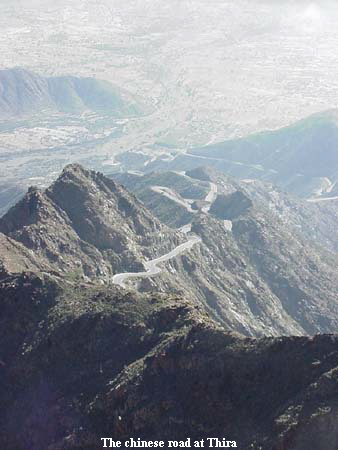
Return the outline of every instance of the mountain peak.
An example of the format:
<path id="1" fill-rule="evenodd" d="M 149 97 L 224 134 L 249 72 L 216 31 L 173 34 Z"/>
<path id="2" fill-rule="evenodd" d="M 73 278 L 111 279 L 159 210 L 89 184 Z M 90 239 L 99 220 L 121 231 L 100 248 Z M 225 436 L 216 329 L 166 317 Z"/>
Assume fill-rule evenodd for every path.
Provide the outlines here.
<path id="1" fill-rule="evenodd" d="M 7 212 L 0 220 L 0 231 L 6 234 L 42 221 L 48 220 L 50 213 L 50 201 L 46 195 L 46 193 L 35 186 L 30 186 L 27 192 L 22 199 Z"/>
<path id="2" fill-rule="evenodd" d="M 178 238 L 175 232 L 163 225 L 131 194 L 122 186 L 100 173 L 86 169 L 78 164 L 68 164 L 54 183 L 44 191 L 32 187 L 20 202 L 0 219 L 0 232 L 23 244 L 46 262 L 54 264 L 61 271 L 75 271 L 90 276 L 105 276 L 116 271 L 143 269 L 142 261 L 150 256 L 158 254 L 159 249 L 176 247 Z"/>
<path id="3" fill-rule="evenodd" d="M 56 203 L 61 202 L 62 204 L 75 202 L 83 203 L 86 198 L 89 202 L 88 196 L 100 195 L 101 194 L 110 195 L 114 192 L 117 193 L 120 189 L 121 193 L 123 189 L 118 187 L 114 181 L 104 176 L 102 173 L 87 169 L 77 163 L 72 163 L 65 166 L 62 172 L 56 180 L 46 191 L 51 198 L 53 198 Z M 60 197 L 58 202 L 55 197 Z M 76 207 L 75 203 L 72 207 Z"/>
<path id="4" fill-rule="evenodd" d="M 57 179 L 56 184 L 58 181 L 70 178 L 74 180 L 74 179 L 79 178 L 77 179 L 82 179 L 83 183 L 86 179 L 92 178 L 92 177 L 95 173 L 94 171 L 86 169 L 81 165 L 77 163 L 73 163 L 66 165 Z"/>
<path id="5" fill-rule="evenodd" d="M 67 165 L 63 168 L 62 174 L 67 173 L 76 173 L 80 172 L 84 173 L 85 171 L 84 167 L 77 163 L 71 163 Z"/>
<path id="6" fill-rule="evenodd" d="M 39 188 L 40 187 L 38 187 L 34 185 L 30 186 L 28 188 L 27 194 L 38 195 L 39 192 L 41 192 Z"/>

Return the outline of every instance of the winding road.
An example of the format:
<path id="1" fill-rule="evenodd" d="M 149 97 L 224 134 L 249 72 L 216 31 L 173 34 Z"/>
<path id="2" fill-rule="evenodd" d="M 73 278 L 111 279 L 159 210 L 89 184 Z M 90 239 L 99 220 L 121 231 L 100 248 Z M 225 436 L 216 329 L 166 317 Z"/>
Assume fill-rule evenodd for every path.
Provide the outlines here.
<path id="1" fill-rule="evenodd" d="M 144 264 L 146 271 L 142 272 L 130 272 L 115 274 L 112 278 L 112 283 L 120 286 L 124 289 L 126 287 L 125 283 L 132 278 L 144 278 L 151 277 L 160 273 L 162 270 L 158 265 L 176 257 L 189 250 L 195 245 L 201 241 L 201 238 L 195 235 L 191 235 L 185 243 L 179 245 L 173 250 L 158 258 L 145 262 Z M 202 208 L 202 212 L 208 212 L 212 203 L 215 199 L 217 195 L 218 189 L 216 184 L 210 182 L 210 190 L 204 200 L 209 203 L 206 207 Z M 184 200 L 177 197 L 174 192 L 167 188 L 159 186 L 155 186 L 151 188 L 156 192 L 160 193 L 170 198 L 180 204 L 184 203 Z M 187 234 L 191 232 L 191 223 L 190 223 L 180 228 L 178 231 Z"/>
<path id="2" fill-rule="evenodd" d="M 169 188 L 162 186 L 153 186 L 152 185 L 151 190 L 164 196 L 175 202 L 185 208 L 189 212 L 194 214 L 198 212 L 197 211 L 192 209 L 191 206 L 186 200 L 179 196 L 173 191 Z"/>
<path id="3" fill-rule="evenodd" d="M 112 281 L 115 284 L 119 285 L 124 288 L 126 287 L 125 284 L 126 281 L 132 278 L 140 278 L 151 277 L 157 274 L 161 273 L 161 269 L 158 265 L 176 257 L 188 250 L 189 250 L 197 243 L 201 242 L 201 238 L 197 236 L 191 236 L 185 243 L 178 245 L 175 249 L 164 255 L 160 257 L 153 260 L 148 261 L 144 263 L 146 270 L 145 272 L 123 273 L 117 274 L 113 276 Z M 186 228 L 187 233 L 190 229 Z M 181 231 L 185 232 L 182 228 Z"/>
<path id="4" fill-rule="evenodd" d="M 311 198 L 307 199 L 307 201 L 312 203 L 325 202 L 334 200 L 338 200 L 338 196 L 333 196 L 335 197 L 325 197 L 315 198 Z"/>
<path id="5" fill-rule="evenodd" d="M 262 166 L 260 164 L 252 165 L 254 164 L 249 164 L 238 161 L 229 160 L 224 158 L 219 158 L 208 156 L 201 155 L 197 155 L 186 152 L 181 154 L 183 155 L 191 158 L 195 158 L 205 160 L 210 160 L 237 165 L 238 165 L 250 168 L 260 172 L 265 171 L 274 171 L 273 169 L 269 169 L 267 170 Z"/>
<path id="6" fill-rule="evenodd" d="M 208 194 L 205 199 L 206 202 L 208 202 L 208 205 L 203 207 L 202 210 L 205 213 L 209 213 L 210 208 L 212 204 L 215 200 L 217 196 L 218 190 L 217 184 L 210 182 L 210 190 Z"/>

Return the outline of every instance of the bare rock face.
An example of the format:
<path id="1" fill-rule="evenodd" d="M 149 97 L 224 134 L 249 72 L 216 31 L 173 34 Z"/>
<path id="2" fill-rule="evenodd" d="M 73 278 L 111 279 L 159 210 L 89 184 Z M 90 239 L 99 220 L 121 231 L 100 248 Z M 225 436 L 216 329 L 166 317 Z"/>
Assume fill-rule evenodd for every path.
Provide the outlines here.
<path id="1" fill-rule="evenodd" d="M 240 216 L 248 212 L 253 205 L 253 203 L 250 198 L 240 191 L 236 191 L 226 196 L 224 195 L 218 195 L 216 199 L 210 208 L 210 213 L 222 220 L 231 220 L 236 219 Z"/>
<path id="2" fill-rule="evenodd" d="M 171 182 L 171 191 L 182 193 L 182 186 L 196 182 L 196 177 L 208 172 L 213 184 L 217 186 L 218 196 L 207 213 L 205 198 L 211 189 L 210 183 L 198 181 L 199 187 L 207 188 L 200 200 L 190 201 L 192 209 L 197 211 L 189 217 L 182 215 L 178 203 L 172 202 L 169 219 L 164 196 L 160 202 L 161 208 L 144 196 L 147 206 L 165 222 L 172 224 L 175 216 L 192 223 L 191 231 L 201 238 L 201 243 L 188 253 L 165 264 L 161 274 L 150 279 L 135 280 L 133 286 L 143 291 L 181 292 L 203 307 L 222 325 L 248 336 L 277 335 L 309 335 L 335 332 L 338 325 L 338 282 L 336 271 L 338 256 L 333 250 L 337 244 L 337 215 L 332 211 L 327 211 L 317 205 L 297 199 L 281 191 L 270 184 L 252 180 L 239 181 L 202 167 L 184 174 L 156 173 L 136 177 L 132 180 L 127 180 L 128 186 L 139 196 L 139 186 Z"/>
<path id="3" fill-rule="evenodd" d="M 45 271 L 50 271 L 51 267 L 48 265 L 43 263 L 40 259 L 35 256 L 34 252 L 26 248 L 25 246 L 18 242 L 1 233 L 0 234 L 0 279 L 9 276 L 9 274 L 20 273 L 26 271 L 34 271 L 38 272 Z"/>
<path id="4" fill-rule="evenodd" d="M 209 181 L 207 182 L 213 181 L 216 175 L 217 177 L 217 172 L 214 168 L 206 166 L 201 166 L 194 169 L 186 171 L 186 175 L 194 179 L 197 179 L 203 181 Z"/>
<path id="5" fill-rule="evenodd" d="M 87 276 L 106 276 L 117 271 L 142 269 L 142 258 L 156 255 L 159 250 L 174 247 L 177 241 L 176 235 L 151 215 L 137 199 L 118 184 L 98 173 L 86 170 L 78 165 L 68 165 L 55 183 L 44 192 L 31 187 L 25 197 L 0 220 L 0 231 L 30 249 L 46 264 L 50 264 L 64 272 L 83 274 Z"/>

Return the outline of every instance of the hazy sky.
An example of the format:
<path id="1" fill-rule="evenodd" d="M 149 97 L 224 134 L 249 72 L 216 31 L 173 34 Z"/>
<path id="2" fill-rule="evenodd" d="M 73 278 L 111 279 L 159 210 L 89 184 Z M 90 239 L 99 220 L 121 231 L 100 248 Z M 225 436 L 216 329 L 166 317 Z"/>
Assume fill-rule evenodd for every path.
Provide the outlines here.
<path id="1" fill-rule="evenodd" d="M 237 135 L 264 128 L 274 128 L 311 113 L 338 106 L 338 65 L 336 55 L 338 40 L 338 7 L 336 1 L 266 0 L 79 0 L 38 1 L 24 0 L 13 2 L 1 1 L 0 27 L 3 31 L 0 36 L 1 66 L 8 67 L 20 65 L 43 74 L 70 73 L 80 75 L 90 75 L 107 79 L 146 99 L 157 107 L 156 128 L 159 122 L 172 129 L 175 136 L 189 136 L 196 140 L 213 141 L 229 135 Z M 153 134 L 154 123 L 149 123 L 149 132 Z"/>

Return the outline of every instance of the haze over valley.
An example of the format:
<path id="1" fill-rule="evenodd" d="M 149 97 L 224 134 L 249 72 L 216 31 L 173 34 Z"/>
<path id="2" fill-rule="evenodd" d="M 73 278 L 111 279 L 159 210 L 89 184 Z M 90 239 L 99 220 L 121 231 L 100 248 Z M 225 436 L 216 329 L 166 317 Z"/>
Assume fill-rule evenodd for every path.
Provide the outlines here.
<path id="1" fill-rule="evenodd" d="M 336 59 L 338 4 L 335 0 L 11 0 L 0 0 L 0 403 L 0 448 L 6 450 L 98 450 L 103 435 L 122 442 L 132 439 L 207 441 L 212 436 L 244 450 L 338 450 L 338 63 Z"/>
<path id="2" fill-rule="evenodd" d="M 0 43 L 2 69 L 21 67 L 42 76 L 64 76 L 91 77 L 108 82 L 128 95 L 135 104 L 142 104 L 142 113 L 117 121 L 89 109 L 86 116 L 77 114 L 49 116 L 36 114 L 1 122 L 0 155 L 4 168 L 1 181 L 22 180 L 24 185 L 30 184 L 29 178 L 47 176 L 45 186 L 51 181 L 67 162 L 80 162 L 105 171 L 116 168 L 114 158 L 117 153 L 128 151 L 140 151 L 150 155 L 150 160 L 157 154 L 167 155 L 170 149 L 181 151 L 268 129 L 276 129 L 318 112 L 338 107 L 335 48 L 338 36 L 336 26 L 338 7 L 334 1 L 267 2 L 186 0 L 166 2 L 116 1 L 32 2 L 22 1 L 0 2 L 2 36 Z M 31 156 L 21 153 L 26 149 L 32 150 Z"/>

